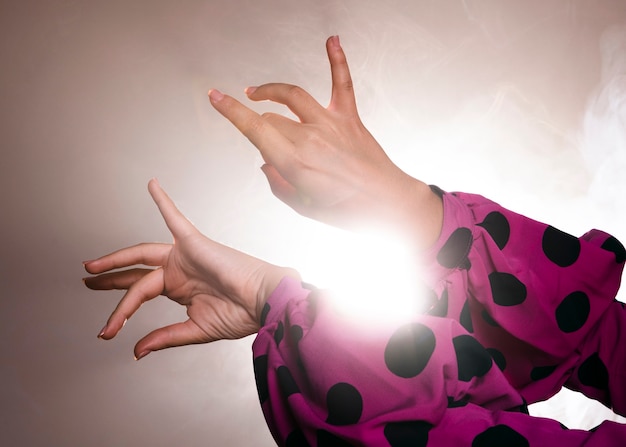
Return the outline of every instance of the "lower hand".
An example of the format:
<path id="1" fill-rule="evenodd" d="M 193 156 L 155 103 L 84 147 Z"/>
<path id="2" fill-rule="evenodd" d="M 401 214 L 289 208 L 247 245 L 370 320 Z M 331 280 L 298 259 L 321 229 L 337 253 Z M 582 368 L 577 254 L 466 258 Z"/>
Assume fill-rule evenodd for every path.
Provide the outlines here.
<path id="1" fill-rule="evenodd" d="M 87 272 L 97 275 L 85 279 L 86 287 L 97 290 L 123 289 L 128 290 L 113 312 L 99 335 L 102 339 L 111 339 L 119 332 L 125 323 L 139 308 L 141 304 L 160 295 L 164 295 L 187 308 L 188 320 L 157 329 L 140 340 L 135 347 L 135 358 L 140 358 L 155 350 L 196 343 L 205 343 L 223 339 L 238 339 L 254 333 L 259 329 L 261 311 L 268 297 L 284 276 L 300 277 L 294 270 L 275 266 L 218 243 L 202 235 L 180 212 L 156 181 L 149 182 L 149 190 L 174 238 L 173 244 L 145 243 L 122 249 L 94 260 L 83 263 Z M 157 268 L 132 268 L 120 271 L 115 269 L 131 267 L 137 265 L 153 266 Z"/>

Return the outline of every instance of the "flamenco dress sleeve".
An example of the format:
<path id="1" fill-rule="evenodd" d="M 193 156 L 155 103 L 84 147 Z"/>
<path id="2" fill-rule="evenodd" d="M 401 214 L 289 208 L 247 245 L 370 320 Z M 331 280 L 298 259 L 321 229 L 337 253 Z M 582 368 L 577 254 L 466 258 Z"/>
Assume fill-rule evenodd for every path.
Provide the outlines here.
<path id="1" fill-rule="evenodd" d="M 465 445 L 475 447 L 498 445 L 520 446 L 589 445 L 584 443 L 599 439 L 596 445 L 611 446 L 612 431 L 622 426 L 608 424 L 593 432 L 566 430 L 556 421 L 534 418 L 524 413 L 525 406 L 522 397 L 508 382 L 487 350 L 456 321 L 432 316 L 414 316 L 393 324 L 360 321 L 348 318 L 334 309 L 331 297 L 325 292 L 312 289 L 291 278 L 285 278 L 270 297 L 263 313 L 262 327 L 253 345 L 253 361 L 260 403 L 271 432 L 279 446 L 436 446 Z"/>
<path id="2" fill-rule="evenodd" d="M 446 193 L 433 187 L 442 199 L 444 207 L 444 224 L 439 240 L 425 256 L 425 275 L 436 300 L 428 314 L 451 318 L 457 321 L 497 358 L 507 379 L 529 403 L 546 399 L 557 392 L 566 381 L 575 365 L 581 362 L 577 350 L 613 302 L 619 288 L 626 252 L 620 242 L 610 235 L 598 230 L 592 230 L 578 238 L 553 227 L 513 212 L 482 196 L 463 193 Z"/>

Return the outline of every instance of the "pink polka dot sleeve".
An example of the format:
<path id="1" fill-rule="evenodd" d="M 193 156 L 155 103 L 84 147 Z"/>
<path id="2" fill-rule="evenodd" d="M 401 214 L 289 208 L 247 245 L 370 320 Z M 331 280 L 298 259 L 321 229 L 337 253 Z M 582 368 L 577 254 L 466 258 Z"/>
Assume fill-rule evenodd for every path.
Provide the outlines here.
<path id="1" fill-rule="evenodd" d="M 553 227 L 513 212 L 479 195 L 460 193 L 444 193 L 436 189 L 442 198 L 444 206 L 444 223 L 439 241 L 426 255 L 427 275 L 436 303 L 428 314 L 455 319 L 493 355 L 509 381 L 529 403 L 548 398 L 558 391 L 572 373 L 574 367 L 584 361 L 578 350 L 612 304 L 619 288 L 626 251 L 617 239 L 599 230 L 593 230 L 580 237 L 575 237 Z"/>
<path id="2" fill-rule="evenodd" d="M 615 446 L 619 444 L 609 442 L 616 427 L 607 423 L 594 432 L 567 430 L 555 421 L 533 418 L 524 413 L 524 400 L 508 382 L 487 351 L 455 320 L 430 316 L 416 316 L 396 325 L 365 324 L 350 320 L 335 312 L 325 292 L 313 290 L 290 278 L 284 278 L 264 308 L 262 326 L 253 345 L 253 361 L 260 402 L 269 427 L 277 443 L 282 446 L 410 446 L 414 447 L 464 445 L 475 447 L 498 445 L 517 446 L 592 445 Z M 599 439 L 597 444 L 583 444 Z"/>

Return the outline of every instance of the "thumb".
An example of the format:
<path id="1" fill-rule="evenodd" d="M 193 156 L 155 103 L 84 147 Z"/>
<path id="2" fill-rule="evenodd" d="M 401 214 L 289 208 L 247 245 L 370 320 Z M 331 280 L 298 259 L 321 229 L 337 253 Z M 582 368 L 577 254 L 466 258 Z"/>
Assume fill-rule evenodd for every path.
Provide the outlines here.
<path id="1" fill-rule="evenodd" d="M 172 347 L 185 346 L 185 345 L 206 343 L 214 341 L 191 320 L 177 323 L 154 330 L 139 341 L 134 348 L 135 359 L 138 360 L 152 352 Z"/>

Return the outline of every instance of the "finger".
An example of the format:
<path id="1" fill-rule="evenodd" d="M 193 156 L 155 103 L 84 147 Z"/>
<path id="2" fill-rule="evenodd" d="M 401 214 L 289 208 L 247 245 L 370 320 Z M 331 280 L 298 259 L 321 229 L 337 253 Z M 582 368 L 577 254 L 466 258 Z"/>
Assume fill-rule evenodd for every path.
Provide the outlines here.
<path id="1" fill-rule="evenodd" d="M 134 246 L 121 249 L 94 260 L 84 262 L 85 269 L 88 273 L 97 274 L 118 268 L 122 268 L 140 264 L 152 266 L 159 266 L 164 265 L 171 248 L 171 244 L 151 243 L 142 243 Z"/>
<path id="2" fill-rule="evenodd" d="M 294 85 L 281 83 L 271 83 L 256 87 L 250 87 L 246 89 L 246 93 L 250 99 L 255 101 L 270 100 L 285 105 L 303 122 L 314 122 L 324 115 L 325 110 L 310 94 L 300 87 Z"/>
<path id="3" fill-rule="evenodd" d="M 186 235 L 197 232 L 197 230 L 185 216 L 180 212 L 171 199 L 161 187 L 157 180 L 154 178 L 149 181 L 148 188 L 150 193 L 174 238 L 180 238 Z"/>
<path id="4" fill-rule="evenodd" d="M 296 142 L 298 138 L 302 131 L 302 125 L 284 116 L 270 112 L 262 113 L 262 118 L 268 122 L 275 128 L 285 137 L 292 142 Z"/>
<path id="5" fill-rule="evenodd" d="M 105 326 L 99 335 L 100 338 L 107 339 L 113 338 L 119 331 L 130 317 L 140 308 L 143 303 L 156 297 L 162 294 L 164 288 L 163 269 L 157 269 L 152 271 L 144 276 L 130 287 L 109 318 Z"/>
<path id="6" fill-rule="evenodd" d="M 123 271 L 103 274 L 86 278 L 84 278 L 84 283 L 89 289 L 96 290 L 117 290 L 128 289 L 136 282 L 152 271 L 152 269 L 146 269 L 136 268 Z"/>
<path id="7" fill-rule="evenodd" d="M 340 44 L 338 36 L 332 36 L 327 40 L 326 45 L 329 60 L 331 69 L 332 83 L 332 93 L 329 108 L 348 115 L 354 116 L 358 115 L 353 87 L 353 84 L 345 54 Z"/>
<path id="8" fill-rule="evenodd" d="M 191 319 L 186 321 L 174 324 L 154 330 L 138 342 L 134 349 L 135 358 L 138 360 L 147 355 L 151 352 L 168 348 L 193 344 L 206 343 L 214 340 L 209 339 L 206 333 L 199 328 Z"/>
<path id="9" fill-rule="evenodd" d="M 210 100 L 214 108 L 225 117 L 257 147 L 265 160 L 280 169 L 286 169 L 292 157 L 291 156 L 295 151 L 293 144 L 289 139 L 282 135 L 280 131 L 275 128 L 258 114 L 228 95 L 224 95 L 216 90 L 211 90 L 209 93 Z"/>

